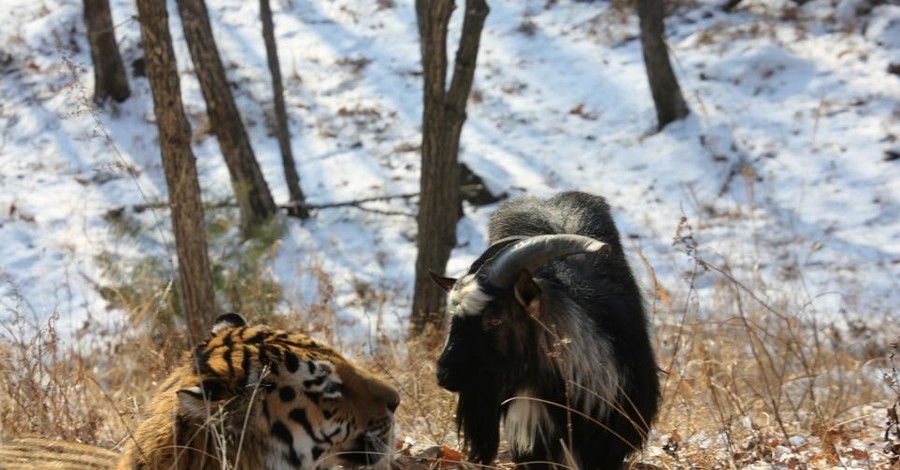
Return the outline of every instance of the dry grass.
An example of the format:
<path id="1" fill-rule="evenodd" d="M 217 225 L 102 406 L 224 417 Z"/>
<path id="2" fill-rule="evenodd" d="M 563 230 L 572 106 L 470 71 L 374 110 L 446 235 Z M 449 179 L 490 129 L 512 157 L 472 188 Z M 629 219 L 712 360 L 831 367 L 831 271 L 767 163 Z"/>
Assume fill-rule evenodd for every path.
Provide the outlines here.
<path id="1" fill-rule="evenodd" d="M 160 380 L 166 376 L 188 347 L 183 322 L 176 315 L 180 302 L 175 291 L 174 269 L 163 259 L 121 260 L 105 253 L 96 260 L 106 270 L 108 278 L 120 280 L 120 284 L 97 287 L 111 305 L 129 313 L 124 326 L 111 327 L 100 322 L 90 322 L 63 342 L 56 332 L 57 315 L 40 324 L 30 320 L 38 315 L 27 311 L 25 299 L 5 299 L 10 306 L 3 314 L 12 321 L 0 324 L 0 374 L 5 380 L 0 382 L 0 437 L 37 435 L 119 448 L 142 417 Z M 211 249 L 215 250 L 216 287 L 226 308 L 241 311 L 250 321 L 268 323 L 283 327 L 300 324 L 296 315 L 273 315 L 279 292 L 267 268 L 281 233 L 277 226 L 269 227 L 256 240 L 242 245 L 240 249 L 224 250 L 227 228 L 217 227 L 216 216 L 211 216 L 209 223 Z M 118 227 L 123 237 L 134 236 L 121 220 L 108 221 Z"/>
<path id="2" fill-rule="evenodd" d="M 166 360 L 149 336 L 118 337 L 98 339 L 77 351 L 64 347 L 55 330 L 56 317 L 41 326 L 30 323 L 22 315 L 16 315 L 12 323 L 4 324 L 0 336 L 0 376 L 4 377 L 0 390 L 0 437 L 25 436 L 42 436 L 94 444 L 109 448 L 117 448 L 130 429 L 134 428 L 150 398 L 157 381 L 166 371 Z"/>
<path id="3" fill-rule="evenodd" d="M 650 440 L 631 468 L 890 468 L 900 449 L 897 414 L 900 391 L 890 343 L 898 332 L 891 324 L 856 324 L 845 327 L 819 323 L 801 302 L 789 295 L 763 300 L 760 292 L 767 287 L 756 280 L 750 289 L 724 264 L 709 263 L 698 252 L 686 222 L 682 224 L 675 247 L 693 263 L 693 271 L 678 286 L 665 286 L 655 279 L 651 263 L 643 258 L 643 267 L 656 290 L 651 303 L 664 400 Z M 0 416 L 3 436 L 40 435 L 98 444 L 111 449 L 121 442 L 149 404 L 151 393 L 182 345 L 176 322 L 147 321 L 165 316 L 160 310 L 166 282 L 145 280 L 146 290 L 136 289 L 121 297 L 134 314 L 131 331 L 91 336 L 94 340 L 80 351 L 66 350 L 55 332 L 53 320 L 43 325 L 28 324 L 22 313 L 0 331 L 0 374 L 7 379 L 0 386 Z M 397 415 L 398 435 L 406 452 L 415 453 L 432 446 L 458 449 L 454 396 L 435 385 L 434 364 L 444 338 L 434 330 L 413 343 L 382 336 L 372 338 L 364 353 L 352 352 L 364 367 L 382 371 L 401 391 L 402 403 Z M 340 327 L 330 298 L 334 286 L 326 273 L 314 264 L 308 267 L 319 281 L 319 299 L 281 316 L 260 310 L 257 320 L 288 328 L 306 324 L 317 337 L 341 343 L 334 328 Z M 272 286 L 258 280 L 242 286 L 242 297 L 248 305 L 271 305 Z M 703 272 L 715 274 L 714 295 L 698 296 L 693 280 Z M 392 299 L 378 295 L 373 309 L 382 312 Z M 446 451 L 439 451 L 431 457 L 447 457 Z M 508 467 L 501 454 L 500 467 Z M 252 300 L 253 294 L 268 298 Z"/>
<path id="4" fill-rule="evenodd" d="M 810 314 L 801 294 L 780 293 L 772 299 L 770 286 L 758 278 L 753 280 L 753 289 L 736 277 L 728 263 L 710 263 L 699 254 L 689 225 L 682 219 L 675 245 L 694 262 L 694 271 L 686 277 L 687 291 L 676 298 L 663 286 L 656 282 L 655 318 L 660 319 L 656 328 L 657 353 L 664 371 L 664 403 L 645 457 L 664 468 L 886 468 L 891 457 L 883 452 L 884 417 L 888 404 L 894 398 L 879 378 L 889 370 L 887 360 L 890 341 L 898 336 L 898 329 L 887 320 L 872 319 L 870 323 L 855 322 L 843 327 Z M 711 272 L 717 280 L 712 295 L 699 300 L 694 292 L 694 280 L 700 272 Z"/>
<path id="5" fill-rule="evenodd" d="M 884 361 L 850 353 L 839 337 L 830 338 L 814 324 L 769 312 L 744 313 L 745 306 L 737 300 L 737 315 L 706 320 L 687 320 L 680 324 L 659 328 L 657 335 L 661 345 L 660 357 L 666 370 L 664 381 L 664 405 L 656 426 L 660 452 L 650 452 L 668 467 L 681 467 L 688 463 L 709 468 L 742 468 L 755 464 L 779 465 L 794 469 L 803 464 L 819 468 L 858 466 L 871 469 L 885 463 L 876 438 L 881 430 L 887 396 L 875 378 Z M 736 299 L 743 299 L 744 295 L 732 291 Z"/>

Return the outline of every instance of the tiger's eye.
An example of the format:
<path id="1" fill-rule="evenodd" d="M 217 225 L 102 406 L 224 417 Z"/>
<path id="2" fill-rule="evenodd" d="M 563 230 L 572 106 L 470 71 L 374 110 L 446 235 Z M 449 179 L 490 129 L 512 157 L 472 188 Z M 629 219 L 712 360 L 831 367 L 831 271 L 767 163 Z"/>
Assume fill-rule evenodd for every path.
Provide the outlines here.
<path id="1" fill-rule="evenodd" d="M 328 383 L 324 389 L 323 388 L 323 393 L 330 395 L 341 394 L 344 392 L 344 387 L 342 383 L 333 381 Z"/>
<path id="2" fill-rule="evenodd" d="M 228 393 L 227 386 L 224 382 L 218 379 L 205 379 L 201 384 L 206 401 L 218 401 L 224 399 Z"/>

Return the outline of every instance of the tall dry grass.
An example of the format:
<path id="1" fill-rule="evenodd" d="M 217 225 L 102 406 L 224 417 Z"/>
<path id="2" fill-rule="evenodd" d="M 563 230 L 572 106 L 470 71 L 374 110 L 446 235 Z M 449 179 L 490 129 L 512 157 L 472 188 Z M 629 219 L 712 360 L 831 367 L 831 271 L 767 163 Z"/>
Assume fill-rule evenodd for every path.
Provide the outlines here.
<path id="1" fill-rule="evenodd" d="M 0 437 L 41 436 L 93 444 L 116 449 L 141 415 L 159 378 L 166 372 L 166 358 L 159 352 L 159 346 L 149 336 L 133 335 L 97 339 L 76 349 L 58 336 L 56 329 L 57 316 L 52 317 L 45 323 L 37 325 L 19 312 L 13 312 L 12 320 L 0 328 L 0 413 Z"/>
<path id="2" fill-rule="evenodd" d="M 654 437 L 647 452 L 653 461 L 666 468 L 885 468 L 892 458 L 884 453 L 882 436 L 886 408 L 892 397 L 880 378 L 886 372 L 889 343 L 900 331 L 889 320 L 873 318 L 868 321 L 825 320 L 808 313 L 807 297 L 755 275 L 751 281 L 742 281 L 727 261 L 709 262 L 700 252 L 689 224 L 682 218 L 674 246 L 693 262 L 693 271 L 687 274 L 681 297 L 672 297 L 667 288 L 654 279 L 657 352 L 663 373 L 663 402 Z M 698 298 L 693 282 L 703 272 L 716 280 L 711 293 Z"/>
<path id="3" fill-rule="evenodd" d="M 632 246 L 653 290 L 648 296 L 663 387 L 663 403 L 647 445 L 632 463 L 632 468 L 789 468 L 892 468 L 900 450 L 897 414 L 900 389 L 891 351 L 899 330 L 887 321 L 841 325 L 807 314 L 801 297 L 785 292 L 773 296 L 764 279 L 746 283 L 726 261 L 709 262 L 697 247 L 690 226 L 683 220 L 673 249 L 693 266 L 679 285 L 666 285 L 655 277 L 652 262 L 644 258 L 637 243 Z M 0 416 L 3 436 L 40 435 L 115 447 L 125 438 L 148 406 L 154 387 L 184 346 L 176 322 L 158 320 L 167 314 L 158 299 L 167 294 L 164 279 L 129 280 L 127 294 L 118 295 L 123 309 L 133 312 L 127 330 L 104 336 L 77 351 L 66 347 L 55 331 L 53 319 L 42 325 L 29 324 L 23 312 L 10 312 L 16 320 L 0 329 Z M 440 458 L 458 459 L 454 396 L 435 385 L 434 363 L 443 343 L 442 332 L 432 331 L 413 342 L 375 334 L 365 347 L 347 344 L 348 353 L 366 368 L 380 371 L 400 389 L 403 399 L 396 418 L 402 452 L 423 457 L 405 460 L 427 467 Z M 334 290 L 332 279 L 314 263 L 308 267 L 319 282 L 319 299 L 283 314 L 260 313 L 256 320 L 287 328 L 307 325 L 315 336 L 343 345 L 331 296 Z M 258 280 L 240 287 L 247 305 L 271 305 L 272 285 Z M 386 312 L 396 299 L 367 295 L 373 311 Z M 701 273 L 716 280 L 701 297 L 694 283 Z M 501 451 L 500 467 L 510 466 Z M 438 445 L 432 454 L 419 452 Z M 266 277 L 267 269 L 253 274 Z"/>

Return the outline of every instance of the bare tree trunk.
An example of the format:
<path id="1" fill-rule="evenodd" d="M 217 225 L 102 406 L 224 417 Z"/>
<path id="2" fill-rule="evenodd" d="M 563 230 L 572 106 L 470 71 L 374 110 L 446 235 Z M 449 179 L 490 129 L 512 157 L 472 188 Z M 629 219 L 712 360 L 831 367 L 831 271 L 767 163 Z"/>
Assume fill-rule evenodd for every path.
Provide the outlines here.
<path id="1" fill-rule="evenodd" d="M 428 20 L 430 0 L 415 0 L 415 7 L 420 44 L 420 57 L 424 62 L 425 52 L 426 27 Z"/>
<path id="2" fill-rule="evenodd" d="M 263 35 L 266 48 L 268 65 L 271 73 L 276 121 L 276 135 L 281 152 L 286 182 L 291 200 L 287 210 L 289 215 L 305 219 L 310 216 L 308 210 L 304 207 L 305 197 L 302 191 L 290 143 L 290 134 L 284 98 L 282 80 L 274 32 L 272 13 L 269 0 L 260 0 L 260 13 Z"/>
<path id="3" fill-rule="evenodd" d="M 670 62 L 667 48 L 664 37 L 664 17 L 665 13 L 663 0 L 637 0 L 637 9 L 640 21 L 640 27 L 643 52 L 648 78 L 658 117 L 658 130 L 662 130 L 665 126 L 674 121 L 686 117 L 689 112 Z"/>
<path id="4" fill-rule="evenodd" d="M 109 0 L 84 0 L 84 16 L 94 69 L 95 84 L 94 101 L 101 104 L 107 97 L 111 97 L 119 103 L 131 96 L 125 70 L 115 37 L 110 8 Z"/>
<path id="5" fill-rule="evenodd" d="M 467 0 L 462 32 L 450 85 L 448 90 L 445 79 L 448 65 L 446 46 L 449 21 L 455 6 L 452 0 L 417 1 L 416 5 L 427 10 L 417 12 L 423 34 L 422 43 L 424 82 L 423 134 L 417 245 L 416 276 L 409 334 L 414 337 L 422 333 L 428 324 L 438 326 L 442 322 L 444 307 L 444 294 L 432 280 L 428 271 L 443 273 L 451 251 L 456 243 L 456 227 L 460 194 L 457 159 L 461 132 L 466 116 L 466 104 L 473 81 L 481 33 L 489 8 L 484 0 Z"/>
<path id="6" fill-rule="evenodd" d="M 184 31 L 196 73 L 205 99 L 211 127 L 217 137 L 230 174 L 241 215 L 241 225 L 245 235 L 250 235 L 253 229 L 275 214 L 276 206 L 255 157 L 225 75 L 225 71 L 215 43 L 206 6 L 203 0 L 177 0 Z"/>
<path id="7" fill-rule="evenodd" d="M 219 309 L 216 304 L 208 256 L 200 191 L 194 157 L 191 147 L 191 130 L 185 115 L 181 99 L 179 78 L 169 30 L 166 0 L 137 0 L 138 11 L 147 72 L 151 87 L 158 126 L 162 160 L 168 188 L 178 260 L 183 314 L 187 321 L 192 338 L 197 342 L 206 336 Z"/>

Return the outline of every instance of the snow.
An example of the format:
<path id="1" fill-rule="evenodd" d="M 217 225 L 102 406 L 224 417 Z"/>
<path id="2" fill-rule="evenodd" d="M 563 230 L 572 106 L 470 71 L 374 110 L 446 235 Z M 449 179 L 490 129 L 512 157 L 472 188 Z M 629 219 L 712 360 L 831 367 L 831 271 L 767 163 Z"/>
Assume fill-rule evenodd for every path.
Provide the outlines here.
<path id="1" fill-rule="evenodd" d="M 638 276 L 649 285 L 637 248 L 667 289 L 684 292 L 691 259 L 672 243 L 682 215 L 688 219 L 702 259 L 724 267 L 766 299 L 795 296 L 804 314 L 830 321 L 846 317 L 872 319 L 891 315 L 900 298 L 900 164 L 883 158 L 900 136 L 900 80 L 886 71 L 900 43 L 900 7 L 858 1 L 793 3 L 747 0 L 733 13 L 723 13 L 711 2 L 677 6 L 666 24 L 673 61 L 693 115 L 655 134 L 655 113 L 646 81 L 635 16 L 606 2 L 559 2 L 508 0 L 491 2 L 459 156 L 497 193 L 547 195 L 575 188 L 605 195 L 610 202 Z M 165 226 L 166 210 L 126 213 L 140 228 L 136 237 L 124 237 L 104 218 L 109 210 L 166 199 L 147 79 L 129 77 L 133 95 L 123 104 L 90 105 L 93 77 L 78 0 L 5 0 L 0 8 L 0 270 L 0 320 L 18 310 L 39 323 L 59 314 L 61 331 L 71 333 L 90 321 L 121 323 L 126 313 L 111 307 L 97 289 L 117 282 L 98 259 L 138 260 L 151 255 L 174 267 L 173 241 Z M 418 191 L 422 85 L 413 1 L 329 0 L 282 0 L 273 3 L 295 157 L 309 203 L 327 203 Z M 330 277 L 342 334 L 351 339 L 378 329 L 391 336 L 402 333 L 410 305 L 415 261 L 415 199 L 367 203 L 366 208 L 401 213 L 388 216 L 355 208 L 320 209 L 310 221 L 287 220 L 271 269 L 283 288 L 282 309 L 309 307 L 321 290 L 319 269 Z M 277 202 L 288 200 L 278 148 L 271 134 L 271 92 L 256 3 L 236 0 L 208 2 L 218 44 L 258 159 Z M 186 111 L 194 129 L 196 154 L 205 201 L 220 201 L 231 195 L 227 172 L 214 139 L 205 130 L 204 106 L 173 5 L 169 5 Z M 467 207 L 447 273 L 461 273 L 485 246 L 485 225 L 493 207 Z M 115 30 L 127 65 L 141 56 L 133 1 L 113 0 Z M 699 301 L 714 295 L 719 273 L 701 273 L 694 285 Z"/>

